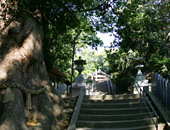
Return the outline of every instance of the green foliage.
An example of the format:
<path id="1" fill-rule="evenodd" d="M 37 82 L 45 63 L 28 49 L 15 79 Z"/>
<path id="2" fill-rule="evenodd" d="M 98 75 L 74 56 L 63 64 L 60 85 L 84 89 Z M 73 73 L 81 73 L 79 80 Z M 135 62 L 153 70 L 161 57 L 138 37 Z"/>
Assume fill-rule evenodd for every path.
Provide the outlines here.
<path id="1" fill-rule="evenodd" d="M 41 10 L 44 10 L 43 15 L 44 17 L 43 24 L 45 32 L 44 43 L 45 41 L 44 48 L 46 65 L 49 69 L 52 65 L 56 67 L 67 74 L 68 75 L 68 77 L 71 72 L 71 61 L 73 52 L 72 52 L 74 43 L 75 45 L 80 44 L 85 46 L 86 45 L 90 45 L 94 48 L 97 48 L 98 45 L 102 45 L 103 44 L 100 39 L 96 37 L 96 33 L 95 32 L 96 30 L 92 23 L 93 19 L 92 18 L 94 14 L 97 14 L 94 12 L 100 12 L 103 10 L 99 10 L 99 5 L 102 4 L 102 0 L 97 0 L 99 1 L 94 0 L 84 1 L 83 0 L 77 1 L 63 0 L 59 0 L 61 1 L 47 1 L 47 2 L 43 4 L 43 9 Z M 76 35 L 80 32 L 81 30 L 81 32 L 80 36 L 76 39 L 75 40 Z"/>
<path id="2" fill-rule="evenodd" d="M 105 70 L 109 69 L 110 73 L 114 72 L 123 73 L 127 73 L 129 68 L 132 68 L 130 55 L 128 53 L 130 49 L 134 52 L 139 52 L 139 54 L 145 58 L 145 65 L 146 69 L 145 72 L 151 71 L 158 70 L 163 74 L 167 73 L 169 68 L 165 65 L 167 67 L 158 68 L 166 62 L 159 63 L 159 61 L 165 61 L 160 58 L 156 61 L 153 57 L 153 54 L 156 53 L 161 57 L 165 57 L 166 60 L 168 55 L 169 42 L 167 39 L 167 34 L 169 33 L 170 27 L 169 21 L 170 15 L 169 11 L 170 9 L 170 1 L 160 1 L 156 0 L 154 1 L 132 0 L 121 1 L 117 0 L 85 0 L 40 0 L 35 1 L 29 0 L 17 0 L 14 2 L 18 3 L 18 12 L 27 11 L 32 13 L 41 23 L 43 27 L 44 31 L 44 55 L 47 68 L 51 68 L 52 65 L 56 67 L 68 75 L 68 77 L 71 72 L 71 63 L 73 46 L 76 44 L 76 46 L 84 46 L 89 45 L 96 49 L 98 45 L 102 45 L 103 44 L 100 39 L 96 35 L 96 31 L 105 32 L 107 33 L 110 32 L 115 36 L 115 39 L 111 45 L 111 47 L 120 46 L 121 48 L 118 53 L 111 53 L 107 52 L 107 60 L 109 63 L 109 68 L 105 61 L 104 55 L 98 56 L 98 60 L 90 51 L 87 57 L 89 62 L 87 66 L 91 68 L 88 70 L 94 71 L 96 67 Z M 156 64 L 154 70 L 149 64 Z M 76 39 L 76 35 L 80 32 L 82 33 Z M 91 62 L 90 57 L 92 60 Z"/>
<path id="3" fill-rule="evenodd" d="M 96 30 L 106 31 L 108 27 L 106 25 L 111 23 L 112 19 L 111 15 L 108 15 L 110 6 L 110 1 L 100 0 L 85 0 L 87 1 L 81 0 L 76 1 L 70 0 L 39 0 L 35 1 L 31 0 L 17 0 L 15 1 L 8 1 L 12 4 L 10 5 L 15 4 L 17 8 L 17 14 L 21 13 L 25 11 L 32 13 L 38 21 L 40 21 L 44 31 L 44 38 L 43 42 L 44 48 L 44 55 L 47 68 L 50 69 L 53 65 L 68 75 L 71 73 L 71 67 L 72 51 L 74 44 L 78 44 L 80 43 L 86 45 L 90 45 L 97 50 L 97 46 L 103 44 L 96 35 Z M 80 36 L 76 38 L 76 35 L 81 32 Z"/>
<path id="4" fill-rule="evenodd" d="M 165 74 L 165 72 L 168 72 L 167 63 L 168 56 L 168 52 L 169 44 L 167 40 L 167 35 L 169 32 L 170 25 L 169 22 L 169 13 L 168 9 L 170 9 L 170 2 L 166 1 L 149 1 L 151 2 L 145 1 L 132 0 L 128 1 L 117 3 L 117 7 L 116 14 L 117 18 L 115 26 L 116 26 L 115 29 L 117 33 L 116 38 L 120 39 L 119 40 L 115 39 L 116 40 L 112 43 L 114 44 L 118 42 L 119 46 L 127 53 L 130 49 L 133 50 L 137 50 L 141 57 L 142 55 L 145 59 L 145 68 L 144 72 L 151 72 L 155 70 L 160 72 L 161 74 Z M 126 65 L 127 63 L 125 59 L 116 60 L 117 59 L 117 57 L 114 62 L 114 63 L 109 62 L 112 66 L 113 67 L 120 70 L 125 71 L 128 65 Z M 159 60 L 153 60 L 155 55 L 154 56 L 155 52 L 159 58 Z M 120 57 L 117 53 L 113 55 L 115 55 L 119 57 Z M 117 66 L 117 62 L 119 63 L 119 67 Z M 123 54 L 120 56 L 124 58 Z M 154 64 L 154 68 L 151 66 Z M 109 59 L 109 54 L 108 57 Z M 160 68 L 161 65 L 161 70 Z"/>
<path id="5" fill-rule="evenodd" d="M 117 78 L 113 81 L 122 89 L 127 89 L 126 85 L 127 85 L 129 80 L 125 78 L 129 77 L 129 73 L 135 76 L 136 72 L 134 68 L 135 65 L 132 58 L 135 57 L 139 52 L 139 55 L 145 58 L 144 66 L 145 66 L 144 70 L 141 70 L 145 73 L 156 71 L 163 75 L 169 77 L 169 62 L 170 64 L 169 55 L 169 41 L 167 40 L 167 36 L 170 30 L 170 23 L 169 25 L 170 20 L 169 18 L 170 2 L 166 1 L 153 1 L 131 0 L 121 2 L 117 2 L 115 7 L 115 13 L 116 17 L 114 30 L 115 30 L 117 34 L 115 34 L 115 39 L 112 44 L 112 47 L 119 45 L 120 48 L 116 51 L 107 51 L 107 59 L 109 63 L 110 69 L 111 67 L 110 73 L 117 73 Z M 132 57 L 130 53 L 129 55 L 129 50 L 132 50 Z M 123 82 L 125 84 L 119 84 Z"/>
<path id="6" fill-rule="evenodd" d="M 153 34 L 157 32 L 156 31 L 158 28 L 157 24 L 158 26 L 159 21 L 157 20 L 159 17 L 158 13 L 151 5 L 147 5 L 143 4 L 139 1 L 139 2 L 134 1 L 129 4 L 126 4 L 126 6 L 123 10 L 122 12 L 117 12 L 119 13 L 118 18 L 117 24 L 118 30 L 118 34 L 122 40 L 119 44 L 119 45 L 127 51 L 130 49 L 135 50 L 133 49 L 137 49 L 140 53 L 141 54 L 145 55 L 146 54 L 142 54 L 150 49 L 150 48 L 156 41 L 153 43 L 149 42 L 154 38 Z M 151 34 L 151 38 L 150 36 Z"/>
<path id="7" fill-rule="evenodd" d="M 133 57 L 134 59 L 137 55 L 139 53 L 136 51 L 132 52 L 134 51 L 131 50 L 127 52 L 126 52 L 121 48 L 119 48 L 115 50 L 110 52 L 110 51 L 107 50 L 106 52 L 107 54 L 107 58 L 106 58 L 109 63 L 111 70 L 112 73 L 116 72 L 120 74 L 121 73 L 123 73 L 128 70 L 128 73 L 131 69 L 132 71 L 133 65 Z"/>
<path id="8" fill-rule="evenodd" d="M 109 65 L 109 64 L 106 59 L 106 53 L 107 52 L 103 51 L 99 54 L 98 54 L 97 58 L 98 68 L 99 69 L 104 72 L 107 73 L 109 73 L 109 68 L 110 70 Z"/>
<path id="9" fill-rule="evenodd" d="M 104 51 L 99 54 L 95 54 L 94 50 L 90 49 L 92 48 L 87 47 L 87 49 L 85 46 L 84 48 L 80 48 L 79 51 L 80 54 L 81 52 L 82 59 L 86 60 L 87 65 L 85 65 L 85 69 L 82 73 L 82 74 L 89 75 L 90 73 L 94 73 L 96 70 L 101 69 L 101 71 L 106 72 L 107 74 L 109 67 L 107 66 L 109 66 L 107 61 L 105 60 L 106 56 L 106 53 Z"/>
<path id="10" fill-rule="evenodd" d="M 135 64 L 134 62 L 134 58 L 136 58 L 139 52 L 130 50 L 131 51 L 125 52 L 121 47 L 116 50 L 112 51 L 108 51 L 107 49 L 107 58 L 106 58 L 109 63 L 110 69 L 111 67 L 110 73 L 113 73 L 113 77 L 112 82 L 113 82 L 117 85 L 116 86 L 117 93 L 126 92 L 127 92 L 128 88 L 130 85 L 130 74 L 134 75 L 136 74 L 136 70 L 134 68 Z"/>
<path id="11" fill-rule="evenodd" d="M 150 58 L 149 63 L 152 68 L 152 70 L 157 72 L 162 75 L 167 76 L 168 76 L 169 79 L 170 75 L 170 70 L 169 72 L 170 68 L 170 58 L 165 56 L 162 56 L 158 54 L 152 54 L 151 56 L 151 60 Z"/>

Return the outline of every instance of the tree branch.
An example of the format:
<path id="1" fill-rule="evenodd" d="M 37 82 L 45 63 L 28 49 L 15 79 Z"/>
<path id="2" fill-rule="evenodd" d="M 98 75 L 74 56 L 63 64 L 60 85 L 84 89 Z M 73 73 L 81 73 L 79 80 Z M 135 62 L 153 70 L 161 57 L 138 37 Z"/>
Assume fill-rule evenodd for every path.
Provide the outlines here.
<path id="1" fill-rule="evenodd" d="M 111 4 L 105 2 L 101 4 L 96 7 L 84 10 L 85 11 L 90 11 L 97 10 L 101 11 L 101 15 L 105 14 L 106 12 L 106 8 L 107 10 L 110 6 L 111 8 Z M 117 0 L 115 0 L 112 2 L 111 3 L 115 2 Z"/>
<path id="2" fill-rule="evenodd" d="M 81 33 L 82 31 L 81 29 L 77 34 L 73 41 L 75 42 L 76 39 L 77 41 L 77 39 Z"/>
<path id="3" fill-rule="evenodd" d="M 96 10 L 100 10 L 101 8 L 104 4 L 100 4 L 102 5 L 99 5 L 96 7 L 84 10 L 85 11 L 91 11 Z"/>

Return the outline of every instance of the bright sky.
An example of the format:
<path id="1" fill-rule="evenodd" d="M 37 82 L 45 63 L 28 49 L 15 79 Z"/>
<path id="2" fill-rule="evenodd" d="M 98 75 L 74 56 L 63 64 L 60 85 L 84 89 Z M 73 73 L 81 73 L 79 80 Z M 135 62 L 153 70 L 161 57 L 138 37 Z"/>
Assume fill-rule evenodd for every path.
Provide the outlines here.
<path id="1" fill-rule="evenodd" d="M 113 34 L 112 36 L 111 33 L 97 33 L 97 35 L 100 39 L 101 40 L 103 41 L 104 45 L 103 47 L 98 47 L 98 49 L 97 53 L 100 53 L 103 49 L 104 51 L 104 46 L 105 46 L 109 47 L 111 42 L 113 42 L 114 38 Z M 111 36 L 110 37 L 110 35 L 111 35 Z"/>

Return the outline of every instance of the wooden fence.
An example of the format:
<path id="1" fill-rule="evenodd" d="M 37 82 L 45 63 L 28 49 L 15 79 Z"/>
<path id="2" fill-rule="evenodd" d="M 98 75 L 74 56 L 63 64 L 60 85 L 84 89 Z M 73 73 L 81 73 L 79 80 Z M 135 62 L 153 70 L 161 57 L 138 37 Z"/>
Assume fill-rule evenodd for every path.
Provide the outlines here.
<path id="1" fill-rule="evenodd" d="M 161 76 L 159 75 L 161 74 L 155 73 L 153 75 L 152 73 L 151 79 L 152 87 L 152 91 L 156 96 L 157 94 L 157 96 L 164 105 L 165 106 L 166 106 L 169 111 L 170 109 L 170 82 L 166 79 Z"/>

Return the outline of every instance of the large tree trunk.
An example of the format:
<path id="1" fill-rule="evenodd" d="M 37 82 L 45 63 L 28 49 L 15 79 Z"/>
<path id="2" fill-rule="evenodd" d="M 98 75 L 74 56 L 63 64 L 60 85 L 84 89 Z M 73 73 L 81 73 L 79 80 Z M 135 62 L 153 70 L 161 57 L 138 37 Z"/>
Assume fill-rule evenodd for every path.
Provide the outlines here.
<path id="1" fill-rule="evenodd" d="M 34 18 L 31 14 L 23 13 L 22 15 L 18 16 L 15 20 L 11 21 L 9 25 L 1 31 L 0 40 L 0 130 L 25 130 L 29 129 L 48 130 L 55 130 L 59 129 L 57 122 L 64 120 L 64 116 L 62 113 L 62 107 L 64 107 L 64 103 L 60 96 L 56 91 L 50 84 L 43 57 L 42 41 L 43 39 L 43 31 L 40 25 Z M 14 95 L 14 100 L 4 102 L 5 98 L 5 93 L 7 93 L 7 88 L 3 87 L 4 82 L 7 86 L 10 83 L 15 83 L 21 86 L 21 85 L 29 90 L 38 90 L 46 88 L 46 90 L 36 94 L 31 94 L 31 103 L 32 107 L 26 108 L 26 101 L 28 94 L 27 92 L 23 91 L 23 89 L 11 86 L 11 88 Z M 38 120 L 37 126 L 33 127 L 27 127 L 26 124 L 25 119 L 29 119 Z"/>

